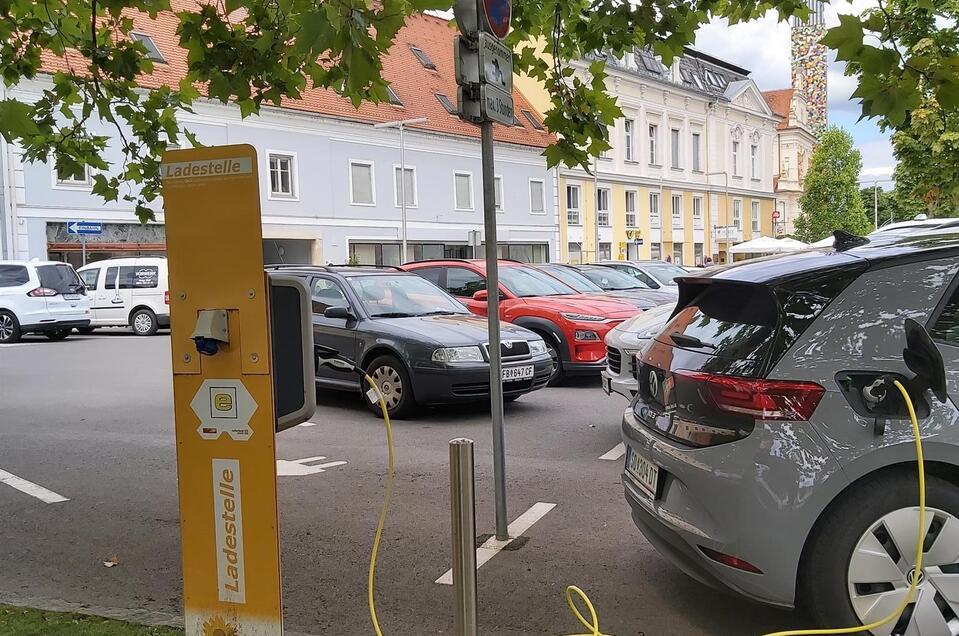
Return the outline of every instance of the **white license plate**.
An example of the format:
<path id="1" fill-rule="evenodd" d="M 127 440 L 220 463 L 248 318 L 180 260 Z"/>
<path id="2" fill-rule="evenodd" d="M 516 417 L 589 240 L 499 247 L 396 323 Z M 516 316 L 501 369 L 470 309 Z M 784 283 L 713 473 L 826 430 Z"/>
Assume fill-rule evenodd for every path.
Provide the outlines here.
<path id="1" fill-rule="evenodd" d="M 626 467 L 628 472 L 641 487 L 653 498 L 657 498 L 658 492 L 659 467 L 649 460 L 637 453 L 630 447 L 628 447 L 626 462 Z"/>
<path id="2" fill-rule="evenodd" d="M 607 395 L 611 395 L 612 390 L 611 387 L 611 378 L 604 376 L 602 378 L 602 386 L 603 390 Z"/>
<path id="3" fill-rule="evenodd" d="M 79 300 L 79 299 L 83 298 L 83 296 L 79 294 L 63 294 L 63 298 L 66 300 Z"/>
<path id="4" fill-rule="evenodd" d="M 506 382 L 513 381 L 526 380 L 531 379 L 534 375 L 534 365 L 523 365 L 525 366 L 507 367 L 502 369 L 502 381 Z"/>

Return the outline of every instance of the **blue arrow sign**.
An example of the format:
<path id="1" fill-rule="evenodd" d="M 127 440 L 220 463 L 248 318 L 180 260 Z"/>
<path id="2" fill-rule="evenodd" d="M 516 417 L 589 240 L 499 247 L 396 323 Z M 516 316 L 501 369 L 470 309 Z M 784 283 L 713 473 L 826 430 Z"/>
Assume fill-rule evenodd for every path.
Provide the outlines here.
<path id="1" fill-rule="evenodd" d="M 87 235 L 98 235 L 102 234 L 102 222 L 82 221 L 71 221 L 67 223 L 67 230 L 68 234 Z"/>

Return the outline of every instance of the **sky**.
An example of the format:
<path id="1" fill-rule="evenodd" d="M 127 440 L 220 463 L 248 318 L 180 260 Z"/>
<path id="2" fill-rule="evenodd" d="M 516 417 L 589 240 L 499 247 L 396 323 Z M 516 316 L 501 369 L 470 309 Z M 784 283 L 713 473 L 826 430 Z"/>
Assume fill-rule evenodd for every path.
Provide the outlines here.
<path id="1" fill-rule="evenodd" d="M 762 91 L 788 87 L 790 83 L 790 33 L 788 23 L 777 23 L 777 14 L 772 13 L 760 20 L 729 26 L 725 20 L 716 20 L 697 31 L 695 48 L 748 69 Z M 888 137 L 870 120 L 858 121 L 861 113 L 859 103 L 850 97 L 856 86 L 856 78 L 844 76 L 844 63 L 836 61 L 830 52 L 828 79 L 828 115 L 830 123 L 843 127 L 852 134 L 857 148 L 862 152 L 863 168 L 860 179 L 865 183 L 890 179 L 896 163 Z M 859 12 L 876 4 L 874 0 L 834 0 L 826 9 L 827 26 L 838 24 L 838 13 Z"/>

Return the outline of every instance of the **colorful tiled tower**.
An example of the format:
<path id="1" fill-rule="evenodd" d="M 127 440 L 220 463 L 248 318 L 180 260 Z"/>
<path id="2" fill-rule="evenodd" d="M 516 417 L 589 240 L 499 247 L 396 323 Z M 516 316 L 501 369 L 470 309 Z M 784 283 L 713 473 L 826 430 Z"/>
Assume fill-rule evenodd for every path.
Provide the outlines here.
<path id="1" fill-rule="evenodd" d="M 827 48 L 820 42 L 826 31 L 824 17 L 824 0 L 806 0 L 811 12 L 806 20 L 793 19 L 791 32 L 792 40 L 792 86 L 804 96 L 808 109 L 808 124 L 813 133 L 819 137 L 827 126 Z"/>

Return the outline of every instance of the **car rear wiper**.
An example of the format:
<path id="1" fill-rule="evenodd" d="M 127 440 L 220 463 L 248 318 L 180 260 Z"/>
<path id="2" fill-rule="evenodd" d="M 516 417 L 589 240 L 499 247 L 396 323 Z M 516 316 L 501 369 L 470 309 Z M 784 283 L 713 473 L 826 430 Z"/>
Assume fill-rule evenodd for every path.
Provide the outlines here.
<path id="1" fill-rule="evenodd" d="M 678 332 L 673 332 L 668 335 L 677 345 L 698 348 L 710 348 L 715 350 L 717 347 L 712 344 L 703 342 L 702 340 L 697 337 L 688 335 Z"/>
<path id="2" fill-rule="evenodd" d="M 413 317 L 419 315 L 405 312 L 384 312 L 382 313 L 371 314 L 371 318 L 394 318 Z"/>

